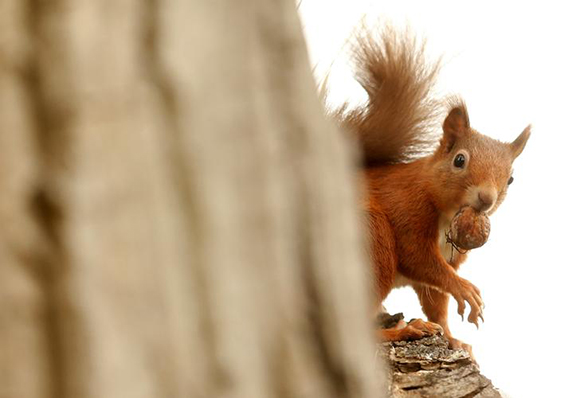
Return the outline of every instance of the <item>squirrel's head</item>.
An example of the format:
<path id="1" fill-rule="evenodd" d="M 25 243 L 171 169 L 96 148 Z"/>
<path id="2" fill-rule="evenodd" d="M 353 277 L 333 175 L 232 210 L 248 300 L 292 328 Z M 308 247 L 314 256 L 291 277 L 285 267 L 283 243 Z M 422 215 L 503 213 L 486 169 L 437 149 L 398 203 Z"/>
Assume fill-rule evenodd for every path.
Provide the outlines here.
<path id="1" fill-rule="evenodd" d="M 508 187 L 514 181 L 512 166 L 513 161 L 518 157 L 523 150 L 530 135 L 531 126 L 526 127 L 522 133 L 511 143 L 504 143 L 481 134 L 470 127 L 469 118 L 465 104 L 461 102 L 452 107 L 443 124 L 443 135 L 439 147 L 433 156 L 435 177 L 444 189 L 437 201 L 442 210 L 452 215 L 462 207 L 467 205 L 490 214 L 496 210 L 506 196 Z"/>

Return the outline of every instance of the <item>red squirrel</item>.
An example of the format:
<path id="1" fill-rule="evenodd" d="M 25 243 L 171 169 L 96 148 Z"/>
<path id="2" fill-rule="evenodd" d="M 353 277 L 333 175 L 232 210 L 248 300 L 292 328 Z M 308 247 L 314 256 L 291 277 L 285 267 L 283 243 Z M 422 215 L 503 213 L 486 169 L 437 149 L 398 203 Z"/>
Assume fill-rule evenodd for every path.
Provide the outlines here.
<path id="1" fill-rule="evenodd" d="M 441 103 L 433 99 L 433 89 L 441 62 L 429 63 L 425 60 L 424 45 L 409 37 L 387 29 L 381 34 L 376 35 L 364 33 L 359 36 L 353 49 L 357 80 L 367 93 L 368 99 L 364 104 L 353 109 L 344 105 L 335 115 L 342 126 L 355 133 L 362 146 L 365 163 L 363 172 L 366 189 L 364 208 L 367 217 L 374 278 L 374 299 L 377 310 L 393 288 L 408 285 L 415 290 L 429 322 L 413 321 L 403 328 L 381 329 L 378 334 L 382 340 L 414 339 L 442 331 L 453 348 L 464 348 L 471 352 L 471 347 L 452 337 L 447 323 L 449 295 L 458 302 L 458 313 L 463 317 L 466 301 L 471 309 L 467 321 L 478 325 L 478 318 L 483 319 L 481 292 L 475 285 L 458 275 L 458 266 L 466 260 L 466 253 L 454 252 L 451 245 L 446 242 L 446 232 L 454 215 L 466 205 L 491 215 L 502 202 L 512 181 L 512 163 L 522 152 L 530 135 L 530 125 L 511 143 L 502 143 L 472 129 L 465 103 L 456 97 L 448 102 L 448 109 L 442 125 L 442 135 L 432 133 L 434 122 L 441 126 Z"/>

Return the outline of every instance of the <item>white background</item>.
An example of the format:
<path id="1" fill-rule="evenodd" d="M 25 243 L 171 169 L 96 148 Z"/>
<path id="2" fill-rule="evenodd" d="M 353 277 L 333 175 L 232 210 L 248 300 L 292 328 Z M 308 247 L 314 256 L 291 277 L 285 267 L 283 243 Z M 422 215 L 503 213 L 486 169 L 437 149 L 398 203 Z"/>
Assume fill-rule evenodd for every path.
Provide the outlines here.
<path id="1" fill-rule="evenodd" d="M 514 182 L 504 203 L 491 218 L 492 227 L 489 241 L 485 246 L 473 252 L 459 273 L 480 288 L 485 302 L 485 322 L 478 330 L 471 324 L 461 322 L 454 300 L 450 305 L 450 328 L 456 337 L 473 345 L 475 354 L 483 373 L 511 397 L 578 397 L 580 350 L 578 319 L 580 220 L 578 208 L 580 201 L 579 186 L 580 42 L 580 15 L 573 2 L 492 2 L 328 0 L 302 0 L 299 5 L 312 63 L 318 80 L 332 67 L 333 72 L 329 81 L 331 103 L 338 104 L 345 100 L 360 100 L 361 92 L 353 82 L 348 66 L 344 61 L 345 40 L 364 15 L 372 21 L 376 17 L 387 18 L 398 26 L 410 25 L 414 31 L 427 39 L 429 52 L 434 55 L 443 55 L 445 62 L 440 81 L 440 91 L 460 94 L 467 102 L 472 126 L 484 134 L 505 141 L 512 141 L 529 122 L 533 124 L 532 135 L 524 152 L 514 164 Z M 390 312 L 404 312 L 407 318 L 423 317 L 415 295 L 408 287 L 394 291 L 386 301 Z"/>

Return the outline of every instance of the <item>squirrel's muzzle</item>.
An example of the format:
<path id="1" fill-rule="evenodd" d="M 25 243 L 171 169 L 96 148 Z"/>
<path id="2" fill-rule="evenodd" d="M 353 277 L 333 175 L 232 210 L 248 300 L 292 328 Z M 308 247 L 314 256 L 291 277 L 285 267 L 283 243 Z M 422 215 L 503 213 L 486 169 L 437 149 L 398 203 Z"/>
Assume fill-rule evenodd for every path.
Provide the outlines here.
<path id="1" fill-rule="evenodd" d="M 479 188 L 477 193 L 477 197 L 476 202 L 473 207 L 480 211 L 485 212 L 491 209 L 494 205 L 497 199 L 497 191 L 493 188 Z"/>

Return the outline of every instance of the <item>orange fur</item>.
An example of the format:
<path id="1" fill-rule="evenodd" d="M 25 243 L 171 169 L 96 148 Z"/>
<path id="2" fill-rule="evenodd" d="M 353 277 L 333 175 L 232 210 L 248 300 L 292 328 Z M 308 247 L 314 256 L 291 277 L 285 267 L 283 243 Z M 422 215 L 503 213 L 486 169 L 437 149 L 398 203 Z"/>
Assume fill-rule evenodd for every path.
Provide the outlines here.
<path id="1" fill-rule="evenodd" d="M 446 258 L 441 246 L 442 236 L 452 218 L 462 206 L 472 206 L 491 215 L 504 199 L 512 172 L 512 162 L 522 151 L 529 136 L 530 126 L 513 143 L 503 143 L 481 134 L 471 128 L 465 104 L 456 98 L 449 103 L 449 111 L 443 123 L 443 133 L 438 142 L 428 127 L 440 123 L 440 106 L 430 95 L 439 66 L 435 64 L 430 67 L 423 59 L 423 48 L 414 41 L 387 30 L 375 41 L 367 31 L 356 42 L 355 56 L 359 81 L 369 96 L 367 103 L 349 112 L 346 105 L 335 115 L 343 126 L 355 132 L 360 140 L 366 159 L 363 175 L 368 190 L 364 205 L 367 216 L 374 275 L 375 297 L 377 309 L 402 276 L 415 288 L 428 320 L 439 324 L 452 346 L 470 348 L 452 337 L 447 322 L 447 308 L 450 294 L 458 303 L 458 312 L 463 315 L 466 300 L 470 306 L 469 321 L 477 325 L 482 315 L 483 302 L 478 288 L 457 274 L 457 269 L 467 256 L 455 252 L 453 259 Z M 378 333 L 382 339 L 412 338 L 419 334 L 408 328 L 393 330 L 383 330 Z"/>

